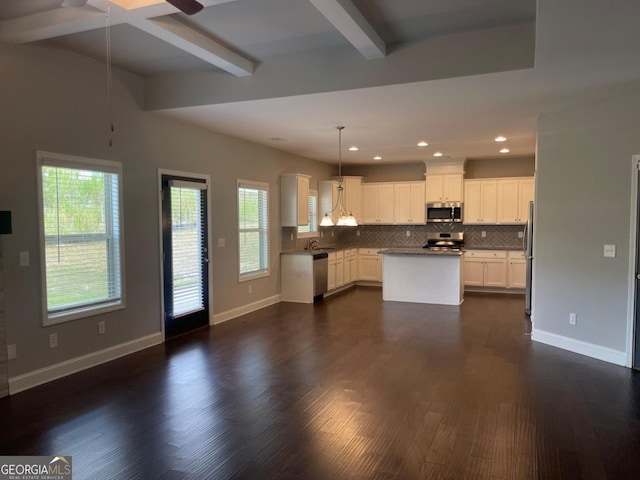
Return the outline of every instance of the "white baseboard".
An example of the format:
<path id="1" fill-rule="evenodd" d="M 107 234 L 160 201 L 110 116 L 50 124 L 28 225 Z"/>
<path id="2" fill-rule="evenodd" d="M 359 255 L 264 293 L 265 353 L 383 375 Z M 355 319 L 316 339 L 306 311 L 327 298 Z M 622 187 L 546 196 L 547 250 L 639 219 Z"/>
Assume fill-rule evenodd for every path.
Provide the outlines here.
<path id="1" fill-rule="evenodd" d="M 213 315 L 210 320 L 210 325 L 215 325 L 252 312 L 271 305 L 281 302 L 281 294 L 271 296 L 258 301 Z"/>
<path id="2" fill-rule="evenodd" d="M 9 393 L 14 394 L 63 377 L 116 359 L 161 343 L 163 342 L 163 334 L 159 332 L 144 337 L 111 347 L 36 370 L 15 377 L 9 378 Z"/>
<path id="3" fill-rule="evenodd" d="M 626 366 L 627 355 L 625 351 L 620 351 L 594 344 L 585 342 L 567 337 L 544 331 L 538 330 L 533 330 L 531 338 L 535 341 L 590 357 L 621 366 Z"/>

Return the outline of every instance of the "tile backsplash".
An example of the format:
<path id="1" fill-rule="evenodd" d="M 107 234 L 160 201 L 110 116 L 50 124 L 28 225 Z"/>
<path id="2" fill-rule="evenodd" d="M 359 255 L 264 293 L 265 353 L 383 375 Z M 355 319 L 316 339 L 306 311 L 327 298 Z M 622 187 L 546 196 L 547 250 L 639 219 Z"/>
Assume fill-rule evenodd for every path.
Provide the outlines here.
<path id="1" fill-rule="evenodd" d="M 319 229 L 322 236 L 318 238 L 321 246 L 333 246 L 359 248 L 370 247 L 420 247 L 426 243 L 427 232 L 449 231 L 454 232 L 465 231 L 465 247 L 470 249 L 477 248 L 491 248 L 520 250 L 522 246 L 522 238 L 518 238 L 518 233 L 524 231 L 524 225 L 475 225 L 449 224 L 425 224 L 423 225 L 364 225 L 357 227 L 328 227 Z M 281 245 L 282 251 L 291 251 L 304 250 L 308 244 L 309 238 L 297 239 L 297 228 L 283 227 Z M 484 230 L 485 236 L 481 236 Z"/>

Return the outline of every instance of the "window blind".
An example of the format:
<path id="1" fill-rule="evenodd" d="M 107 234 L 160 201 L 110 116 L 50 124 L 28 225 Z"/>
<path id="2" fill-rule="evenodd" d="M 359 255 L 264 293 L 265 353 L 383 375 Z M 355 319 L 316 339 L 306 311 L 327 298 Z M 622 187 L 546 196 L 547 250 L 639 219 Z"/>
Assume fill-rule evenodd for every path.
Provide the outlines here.
<path id="1" fill-rule="evenodd" d="M 172 300 L 173 310 L 172 315 L 176 317 L 204 309 L 203 269 L 204 265 L 203 259 L 204 243 L 204 213 L 203 202 L 205 198 L 200 187 L 191 187 L 185 182 L 171 182 L 171 196 L 172 276 Z"/>
<path id="2" fill-rule="evenodd" d="M 268 184 L 239 181 L 238 186 L 239 249 L 239 268 L 240 278 L 266 274 L 269 270 L 268 219 Z"/>
<path id="3" fill-rule="evenodd" d="M 318 217 L 317 206 L 318 202 L 317 193 L 318 192 L 312 191 L 308 197 L 309 223 L 306 225 L 298 227 L 298 234 L 317 234 L 318 230 Z"/>
<path id="4" fill-rule="evenodd" d="M 100 162 L 87 159 L 83 162 L 54 157 L 40 159 L 41 208 L 46 305 L 48 319 L 60 317 L 80 311 L 87 311 L 122 302 L 122 263 L 120 209 L 120 167 L 113 162 Z"/>

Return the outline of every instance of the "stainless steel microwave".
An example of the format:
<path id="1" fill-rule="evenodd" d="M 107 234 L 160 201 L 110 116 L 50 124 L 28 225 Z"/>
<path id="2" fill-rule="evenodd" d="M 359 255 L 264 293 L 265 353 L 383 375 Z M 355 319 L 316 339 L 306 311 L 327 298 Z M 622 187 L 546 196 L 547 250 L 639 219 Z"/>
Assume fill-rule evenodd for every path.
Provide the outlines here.
<path id="1" fill-rule="evenodd" d="M 462 222 L 463 214 L 463 204 L 460 202 L 435 202 L 426 204 L 426 213 L 425 217 L 427 223 L 443 223 Z"/>

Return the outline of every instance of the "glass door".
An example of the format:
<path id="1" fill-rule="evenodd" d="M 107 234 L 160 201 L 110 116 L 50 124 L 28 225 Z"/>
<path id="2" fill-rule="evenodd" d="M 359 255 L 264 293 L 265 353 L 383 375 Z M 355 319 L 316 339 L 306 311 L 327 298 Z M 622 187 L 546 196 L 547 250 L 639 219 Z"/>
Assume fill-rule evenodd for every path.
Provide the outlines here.
<path id="1" fill-rule="evenodd" d="M 162 180 L 163 255 L 165 328 L 165 337 L 168 338 L 209 324 L 209 289 L 207 203 L 207 183 L 202 179 L 196 179 L 163 175 Z"/>

